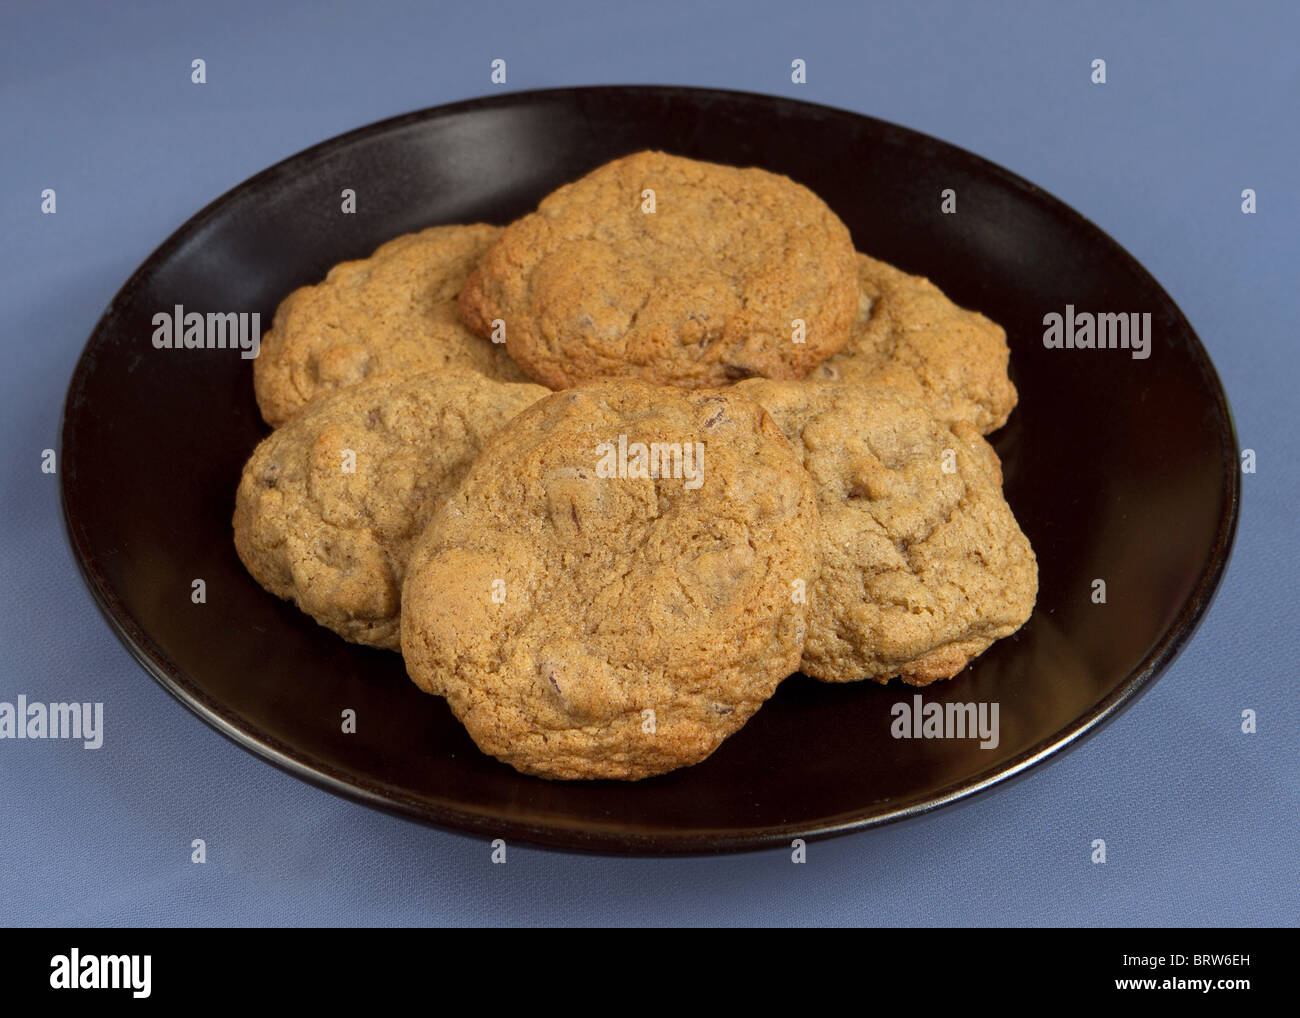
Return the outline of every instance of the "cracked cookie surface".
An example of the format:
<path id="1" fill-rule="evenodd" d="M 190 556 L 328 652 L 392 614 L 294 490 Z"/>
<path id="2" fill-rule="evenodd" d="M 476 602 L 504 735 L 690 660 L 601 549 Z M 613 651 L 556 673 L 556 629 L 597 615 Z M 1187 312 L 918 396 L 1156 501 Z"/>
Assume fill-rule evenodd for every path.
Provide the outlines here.
<path id="1" fill-rule="evenodd" d="M 742 725 L 797 666 L 803 649 L 806 605 L 792 594 L 798 579 L 810 587 L 816 576 L 818 515 L 811 481 L 776 425 L 759 405 L 735 392 L 660 387 L 627 378 L 552 394 L 526 410 L 489 443 L 461 484 L 434 516 L 411 559 L 403 593 L 402 647 L 410 677 L 425 691 L 444 696 L 479 748 L 525 773 L 551 778 L 641 778 L 699 762 Z"/>
<path id="2" fill-rule="evenodd" d="M 604 377 L 632 375 L 651 382 L 696 387 L 721 385 L 750 376 L 798 378 L 845 345 L 858 307 L 858 283 L 850 232 L 821 198 L 789 178 L 757 169 L 742 169 L 644 151 L 609 163 L 546 197 L 535 212 L 511 224 L 471 274 L 460 296 L 461 319 L 479 336 L 489 336 L 494 319 L 505 322 L 507 350 L 528 376 L 555 389 L 579 385 Z M 648 191 L 653 191 L 654 212 L 644 211 Z M 803 322 L 802 341 L 795 341 L 796 320 Z"/>
<path id="3" fill-rule="evenodd" d="M 403 379 L 379 379 L 321 398 L 259 444 L 244 469 L 238 489 L 233 524 L 236 549 L 247 570 L 266 590 L 291 601 L 322 625 L 353 642 L 394 650 L 399 647 L 401 585 L 409 552 L 437 505 L 451 492 L 483 444 L 518 412 L 548 393 L 538 385 L 494 382 L 469 373 L 457 376 L 439 373 Z"/>
<path id="4" fill-rule="evenodd" d="M 255 394 L 265 421 L 276 428 L 317 397 L 367 380 L 434 371 L 474 371 L 497 381 L 528 382 L 501 345 L 474 335 L 461 324 L 456 307 L 457 296 L 469 272 L 502 231 L 496 226 L 478 224 L 434 227 L 395 238 L 379 247 L 369 258 L 341 263 L 333 267 L 321 283 L 296 289 L 279 306 L 254 364 Z"/>
<path id="5" fill-rule="evenodd" d="M 885 683 L 894 675 L 917 687 L 951 677 L 994 642 L 1015 632 L 1031 615 L 1037 594 L 1037 560 L 1003 496 L 1001 465 L 994 451 L 971 424 L 934 421 L 929 405 L 888 382 L 844 383 L 749 380 L 735 387 L 765 406 L 801 457 L 816 487 L 822 521 L 821 576 L 811 589 L 808 629 L 801 670 L 823 681 L 842 682 L 868 678 Z"/>
<path id="6" fill-rule="evenodd" d="M 861 381 L 878 378 L 925 398 L 943 421 L 970 423 L 984 435 L 1002 426 L 1018 400 L 1015 389 L 1008 377 L 1009 352 L 1004 329 L 981 314 L 957 306 L 926 278 L 912 275 L 861 253 L 857 257 L 861 307 L 847 346 L 817 367 L 808 380 Z"/>

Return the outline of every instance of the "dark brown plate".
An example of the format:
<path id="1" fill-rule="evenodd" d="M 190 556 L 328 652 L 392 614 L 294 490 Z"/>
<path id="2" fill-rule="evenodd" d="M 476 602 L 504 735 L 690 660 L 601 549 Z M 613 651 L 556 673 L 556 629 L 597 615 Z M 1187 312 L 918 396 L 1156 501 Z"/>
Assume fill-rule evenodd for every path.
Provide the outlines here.
<path id="1" fill-rule="evenodd" d="M 95 328 L 71 380 L 62 428 L 63 501 L 71 543 L 92 592 L 126 645 L 160 683 L 220 732 L 297 776 L 371 806 L 462 831 L 571 849 L 649 853 L 730 851 L 858 830 L 928 811 L 1008 780 L 1095 730 L 1146 689 L 1192 634 L 1225 568 L 1238 513 L 1237 445 L 1225 397 L 1206 353 L 1174 302 L 1132 257 L 1080 215 L 1017 176 L 944 142 L 857 114 L 766 96 L 681 88 L 607 87 L 505 95 L 404 115 L 325 142 L 254 177 L 205 208 L 170 237 L 127 282 Z M 1039 556 L 1042 586 L 1033 620 L 954 679 L 924 691 L 924 700 L 999 703 L 1001 744 L 990 750 L 971 740 L 894 740 L 892 705 L 912 701 L 913 689 L 864 684 L 830 687 L 797 676 L 706 763 L 643 783 L 553 783 L 525 777 L 478 752 L 442 701 L 419 693 L 405 677 L 400 657 L 348 645 L 255 585 L 235 557 L 229 521 L 242 464 L 265 431 L 253 401 L 250 362 L 229 351 L 158 351 L 150 342 L 155 311 L 260 311 L 265 327 L 283 295 L 398 234 L 437 223 L 507 221 L 531 209 L 546 192 L 609 159 L 648 147 L 789 174 L 822 195 L 851 228 L 858 248 L 933 279 L 961 304 L 977 308 L 1007 327 L 1021 404 L 994 442 L 1005 463 L 1007 496 Z M 1042 317 L 1069 304 L 1091 312 L 1151 312 L 1154 353 L 1143 361 L 1122 350 L 1045 350 Z M 356 190 L 358 214 L 340 214 L 341 189 Z M 940 213 L 940 191 L 957 191 L 958 215 Z M 341 711 L 357 710 L 357 734 L 340 733 Z M 1092 603 L 1093 579 L 1107 581 L 1107 604 Z M 206 581 L 206 604 L 191 603 L 193 579 Z"/>

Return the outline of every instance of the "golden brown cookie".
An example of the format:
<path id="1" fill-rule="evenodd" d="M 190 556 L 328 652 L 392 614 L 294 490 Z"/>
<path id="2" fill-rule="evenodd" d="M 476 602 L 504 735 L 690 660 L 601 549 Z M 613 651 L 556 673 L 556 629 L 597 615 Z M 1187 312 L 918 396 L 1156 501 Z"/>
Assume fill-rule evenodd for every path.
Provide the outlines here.
<path id="1" fill-rule="evenodd" d="M 755 169 L 742 169 L 644 151 L 609 163 L 544 198 L 537 211 L 511 224 L 469 277 L 458 303 L 464 322 L 481 337 L 491 335 L 494 321 L 504 322 L 507 350 L 528 376 L 553 388 L 581 385 L 606 376 L 635 376 L 652 382 L 693 387 L 720 385 L 746 377 L 798 378 L 845 345 L 858 307 L 857 276 L 849 230 L 815 194 L 786 177 Z"/>
<path id="2" fill-rule="evenodd" d="M 432 371 L 473 371 L 499 381 L 524 382 L 528 380 L 509 359 L 503 344 L 486 342 L 462 327 L 456 308 L 457 295 L 472 267 L 500 233 L 500 227 L 482 225 L 440 226 L 401 236 L 382 245 L 369 258 L 338 264 L 321 283 L 296 290 L 281 303 L 254 363 L 255 394 L 265 421 L 276 428 L 319 396 L 366 380 Z"/>
<path id="3" fill-rule="evenodd" d="M 1037 594 L 1037 560 L 1003 496 L 1001 467 L 995 452 L 969 423 L 944 424 L 933 419 L 929 405 L 887 382 L 845 383 L 750 380 L 735 387 L 768 409 L 800 456 L 816 487 L 823 528 L 820 577 L 812 592 L 802 671 L 825 681 L 842 682 L 868 678 L 885 683 L 894 675 L 917 687 L 953 676 L 994 642 L 1014 632 L 1030 617 Z"/>
<path id="4" fill-rule="evenodd" d="M 260 443 L 245 468 L 239 485 L 233 522 L 236 550 L 247 569 L 266 590 L 291 601 L 319 622 L 351 642 L 398 650 L 401 583 L 410 549 L 436 507 L 455 486 L 485 441 L 521 410 L 548 392 L 538 385 L 495 382 L 470 373 L 454 375 L 437 374 L 401 379 L 377 379 L 322 397 Z"/>
<path id="5" fill-rule="evenodd" d="M 553 394 L 526 410 L 490 442 L 456 491 L 434 516 L 411 559 L 403 594 L 402 647 L 410 677 L 424 690 L 444 696 L 479 747 L 525 773 L 551 778 L 641 778 L 702 761 L 747 720 L 797 666 L 804 642 L 806 604 L 795 592 L 815 581 L 818 516 L 811 482 L 777 427 L 760 406 L 734 391 L 688 390 L 623 379 Z"/>
<path id="6" fill-rule="evenodd" d="M 927 398 L 942 421 L 970 423 L 984 435 L 1002 426 L 1016 404 L 1017 394 L 1007 375 L 1009 353 L 1004 330 L 979 313 L 959 308 L 926 278 L 912 275 L 861 253 L 857 257 L 862 305 L 848 345 L 813 371 L 810 379 L 833 381 L 863 381 L 877 376 Z"/>

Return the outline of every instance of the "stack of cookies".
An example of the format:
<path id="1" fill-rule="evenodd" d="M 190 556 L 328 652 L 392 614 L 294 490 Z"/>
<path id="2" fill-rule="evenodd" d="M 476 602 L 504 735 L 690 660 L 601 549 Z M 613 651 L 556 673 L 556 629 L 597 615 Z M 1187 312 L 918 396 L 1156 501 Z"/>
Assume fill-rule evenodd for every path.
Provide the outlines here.
<path id="1" fill-rule="evenodd" d="M 347 640 L 401 652 L 415 684 L 445 699 L 481 749 L 525 773 L 556 779 L 647 777 L 704 760 L 796 670 L 826 682 L 900 679 L 918 687 L 950 676 L 1029 619 L 1037 594 L 1037 561 L 1003 496 L 1000 461 L 983 436 L 1004 424 L 1015 403 L 1004 331 L 980 314 L 958 308 L 929 282 L 854 251 L 848 229 L 817 195 L 784 176 L 647 152 L 616 160 L 561 188 L 511 226 L 440 226 L 396 239 L 283 300 L 254 366 L 257 401 L 272 431 L 243 470 L 234 517 L 235 546 L 253 578 Z"/>

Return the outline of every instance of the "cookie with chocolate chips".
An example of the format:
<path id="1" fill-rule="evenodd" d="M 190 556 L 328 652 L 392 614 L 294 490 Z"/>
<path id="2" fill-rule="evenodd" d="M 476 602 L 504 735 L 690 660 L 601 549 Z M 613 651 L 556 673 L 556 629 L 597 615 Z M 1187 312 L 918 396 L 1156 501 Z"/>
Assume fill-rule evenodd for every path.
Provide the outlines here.
<path id="1" fill-rule="evenodd" d="M 1036 556 L 1003 497 L 1001 465 L 996 454 L 971 423 L 936 421 L 927 401 L 886 381 L 847 383 L 750 380 L 735 387 L 767 408 L 796 449 L 816 488 L 822 521 L 821 572 L 811 591 L 808 633 L 800 670 L 823 681 L 888 680 L 895 675 L 916 687 L 952 677 L 994 642 L 1015 632 L 1031 616 L 1037 593 Z"/>
<path id="2" fill-rule="evenodd" d="M 494 382 L 473 374 L 438 374 L 365 382 L 317 400 L 259 444 L 245 467 L 238 489 L 233 524 L 236 549 L 247 570 L 267 590 L 298 605 L 317 622 L 353 642 L 395 650 L 399 645 L 401 586 L 410 549 L 437 506 L 449 495 L 481 447 L 518 412 L 548 393 L 539 385 Z"/>
<path id="3" fill-rule="evenodd" d="M 557 389 L 614 376 L 633 376 L 656 383 L 695 387 L 716 386 L 747 377 L 799 378 L 845 345 L 859 303 L 854 251 L 848 229 L 820 198 L 790 178 L 758 169 L 743 169 L 644 151 L 609 163 L 546 197 L 535 212 L 510 225 L 470 275 L 458 301 L 463 321 L 479 336 L 490 336 L 495 322 L 504 323 L 508 352 L 530 378 Z"/>
<path id="4" fill-rule="evenodd" d="M 1008 376 L 1009 352 L 1004 329 L 981 314 L 957 306 L 925 277 L 911 275 L 862 253 L 857 256 L 861 304 L 848 345 L 816 368 L 809 380 L 858 382 L 873 379 L 885 380 L 929 402 L 936 416 L 949 423 L 966 422 L 986 434 L 1002 426 L 1016 404 L 1018 395 Z"/>
<path id="5" fill-rule="evenodd" d="M 395 238 L 381 246 L 368 258 L 335 265 L 321 283 L 296 289 L 280 304 L 254 365 L 255 394 L 264 419 L 275 428 L 318 397 L 369 380 L 431 372 L 476 372 L 496 381 L 527 382 L 502 345 L 475 336 L 462 326 L 456 308 L 457 296 L 469 272 L 501 232 L 499 227 L 478 224 L 434 227 Z"/>
<path id="6" fill-rule="evenodd" d="M 763 407 L 733 390 L 689 390 L 622 379 L 552 394 L 526 410 L 488 444 L 456 490 L 436 512 L 409 563 L 403 594 L 402 647 L 409 673 L 420 689 L 443 696 L 481 749 L 525 773 L 559 779 L 595 778 L 638 779 L 702 761 L 743 724 L 798 665 L 804 645 L 806 600 L 799 592 L 816 582 L 819 521 L 812 481 Z"/>

